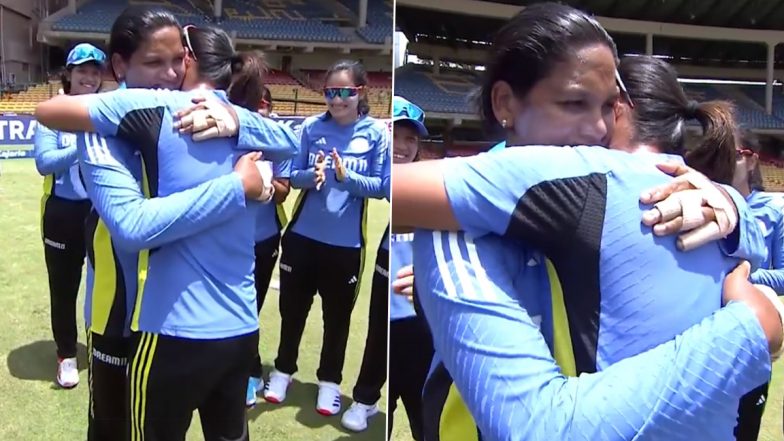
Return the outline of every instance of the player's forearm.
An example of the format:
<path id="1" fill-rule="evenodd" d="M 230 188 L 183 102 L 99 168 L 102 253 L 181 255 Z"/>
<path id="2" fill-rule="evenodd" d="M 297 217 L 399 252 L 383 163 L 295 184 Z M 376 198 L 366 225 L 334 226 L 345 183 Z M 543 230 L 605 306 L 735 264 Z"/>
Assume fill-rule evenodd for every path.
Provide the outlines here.
<path id="1" fill-rule="evenodd" d="M 118 247 L 129 252 L 151 249 L 194 235 L 223 222 L 245 210 L 245 197 L 241 182 L 238 176 L 231 174 L 204 183 L 196 187 L 166 196 L 148 199 L 137 193 L 126 192 L 121 194 L 115 191 L 97 191 L 91 188 L 89 190 L 99 212 Z"/>
<path id="2" fill-rule="evenodd" d="M 394 227 L 405 227 L 452 231 L 460 231 L 461 227 L 456 218 L 448 199 L 444 184 L 440 161 L 435 160 L 403 164 L 393 164 L 392 169 L 395 177 L 392 181 L 391 186 L 394 197 L 392 205 L 392 222 Z"/>
<path id="3" fill-rule="evenodd" d="M 242 150 L 262 151 L 264 160 L 277 161 L 287 160 L 297 155 L 299 147 L 299 141 L 291 130 L 284 125 L 237 106 L 233 106 L 237 113 L 239 126 L 237 147 Z"/>
<path id="4" fill-rule="evenodd" d="M 383 181 L 381 177 L 374 177 L 364 176 L 350 170 L 346 170 L 346 178 L 342 181 L 336 181 L 336 188 L 347 191 L 353 196 L 364 198 L 380 198 L 384 197 Z"/>
<path id="5" fill-rule="evenodd" d="M 291 186 L 288 178 L 284 179 L 274 179 L 272 183 L 275 189 L 274 196 L 274 201 L 276 204 L 280 204 L 284 203 L 288 195 L 289 195 Z"/>
<path id="6" fill-rule="evenodd" d="M 749 261 L 753 269 L 759 268 L 762 263 L 766 258 L 767 248 L 764 241 L 764 237 L 759 227 L 756 219 L 745 200 L 737 191 L 728 186 L 721 186 L 732 199 L 738 212 L 738 223 L 734 232 L 727 238 L 719 242 L 721 249 L 727 256 Z"/>
<path id="7" fill-rule="evenodd" d="M 602 372 L 573 378 L 564 377 L 559 374 L 549 354 L 531 333 L 536 331 L 529 325 L 524 333 L 514 332 L 517 344 L 503 343 L 502 339 L 509 340 L 510 330 L 493 333 L 459 312 L 448 317 L 440 314 L 431 315 L 433 308 L 426 308 L 428 318 L 439 324 L 434 331 L 437 351 L 447 359 L 446 365 L 482 432 L 484 439 L 491 440 L 627 440 L 645 431 L 660 433 L 677 433 L 685 427 L 705 428 L 722 412 L 735 411 L 740 397 L 766 380 L 770 374 L 770 362 L 765 339 L 753 314 L 744 305 L 734 304 L 685 332 L 682 336 L 649 351 L 616 364 Z M 462 343 L 454 339 L 467 333 L 483 337 L 471 343 Z"/>
<path id="8" fill-rule="evenodd" d="M 77 159 L 77 151 L 75 146 L 61 149 L 49 150 L 38 152 L 35 157 L 36 170 L 42 175 L 49 175 L 66 171 L 72 166 L 74 165 Z"/>
<path id="9" fill-rule="evenodd" d="M 759 269 L 752 273 L 750 279 L 752 283 L 759 284 L 770 287 L 780 295 L 784 295 L 784 269 Z"/>
<path id="10" fill-rule="evenodd" d="M 300 189 L 310 189 L 315 188 L 315 170 L 312 168 L 308 169 L 300 170 L 297 169 L 293 170 L 290 177 L 290 183 L 293 188 Z"/>
<path id="11" fill-rule="evenodd" d="M 36 121 L 54 130 L 58 130 L 76 132 L 76 131 L 91 132 L 95 131 L 94 127 L 89 114 L 89 110 L 83 99 L 77 96 L 59 95 L 41 103 L 36 107 L 35 114 Z"/>

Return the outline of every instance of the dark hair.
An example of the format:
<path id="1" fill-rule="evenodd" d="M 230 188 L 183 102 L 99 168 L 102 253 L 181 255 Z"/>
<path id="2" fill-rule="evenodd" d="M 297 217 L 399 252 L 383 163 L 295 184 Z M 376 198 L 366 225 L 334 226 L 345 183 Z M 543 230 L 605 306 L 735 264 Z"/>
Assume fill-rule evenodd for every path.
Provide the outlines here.
<path id="1" fill-rule="evenodd" d="M 507 82 L 518 97 L 524 97 L 537 82 L 549 75 L 555 64 L 566 60 L 568 56 L 577 50 L 590 45 L 599 44 L 607 46 L 617 59 L 617 52 L 615 44 L 610 36 L 598 22 L 586 14 L 569 6 L 548 2 L 529 5 L 507 22 L 496 34 L 490 52 L 480 91 L 477 97 L 481 116 L 486 130 L 492 132 L 499 128 L 492 106 L 492 91 L 494 84 L 501 80 Z"/>
<path id="2" fill-rule="evenodd" d="M 117 81 L 122 80 L 117 78 L 111 58 L 113 54 L 117 54 L 127 61 L 149 37 L 153 33 L 160 29 L 168 27 L 175 27 L 179 30 L 180 24 L 171 12 L 161 9 L 156 9 L 139 5 L 126 8 L 115 20 L 110 31 L 109 52 L 109 63 L 112 73 Z"/>
<path id="3" fill-rule="evenodd" d="M 330 67 L 325 74 L 324 81 L 325 84 L 334 73 L 345 71 L 349 71 L 350 73 L 355 87 L 366 87 L 368 83 L 368 76 L 364 67 L 361 62 L 350 60 L 340 60 Z M 360 93 L 358 108 L 358 115 L 366 115 L 370 112 L 370 108 L 366 93 L 363 89 Z M 327 110 L 327 116 L 331 118 L 331 116 Z"/>
<path id="4" fill-rule="evenodd" d="M 257 110 L 262 97 L 263 79 L 267 71 L 267 66 L 261 54 L 252 52 L 235 52 L 230 36 L 222 29 L 212 26 L 203 27 L 189 27 L 183 32 L 187 34 L 190 47 L 185 43 L 189 50 L 193 49 L 193 54 L 197 60 L 199 77 L 213 85 L 217 89 L 226 90 L 230 101 L 235 104 L 253 111 Z"/>
<path id="5" fill-rule="evenodd" d="M 62 69 L 59 76 L 62 87 L 64 94 L 70 95 L 71 90 L 71 81 L 70 79 L 72 70 L 76 66 L 69 66 Z M 96 62 L 90 61 L 83 64 L 92 64 L 96 66 L 99 70 L 103 68 L 103 66 Z M 97 90 L 100 91 L 100 84 Z M 103 82 L 103 78 L 101 78 L 101 83 Z M 103 72 L 100 73 L 103 74 Z"/>
<path id="6" fill-rule="evenodd" d="M 632 138 L 632 144 L 646 143 L 657 146 L 663 153 L 679 154 L 685 157 L 687 164 L 719 183 L 731 184 L 735 170 L 735 135 L 737 127 L 734 117 L 734 107 L 730 102 L 724 101 L 697 102 L 689 99 L 678 81 L 675 69 L 667 62 L 651 56 L 624 57 L 619 66 L 619 72 L 634 106 L 633 113 L 635 134 Z M 691 119 L 696 119 L 702 127 L 703 134 L 698 145 L 685 152 L 685 136 L 686 124 Z"/>
<path id="7" fill-rule="evenodd" d="M 750 150 L 755 153 L 759 153 L 761 150 L 761 146 L 759 138 L 757 135 L 747 128 L 743 127 L 738 129 L 739 145 L 738 147 L 744 148 Z M 760 191 L 765 191 L 760 165 L 759 159 L 756 166 L 749 176 L 749 185 L 751 190 Z"/>
<path id="8" fill-rule="evenodd" d="M 408 120 L 402 119 L 404 120 L 399 120 L 394 122 L 394 127 L 401 126 L 408 127 L 408 128 L 416 133 L 417 133 L 417 137 L 419 137 L 419 132 L 417 127 L 414 123 L 409 120 Z"/>
<path id="9" fill-rule="evenodd" d="M 66 67 L 61 70 L 60 75 L 60 80 L 64 94 L 70 95 L 71 88 L 70 75 L 71 69 Z"/>

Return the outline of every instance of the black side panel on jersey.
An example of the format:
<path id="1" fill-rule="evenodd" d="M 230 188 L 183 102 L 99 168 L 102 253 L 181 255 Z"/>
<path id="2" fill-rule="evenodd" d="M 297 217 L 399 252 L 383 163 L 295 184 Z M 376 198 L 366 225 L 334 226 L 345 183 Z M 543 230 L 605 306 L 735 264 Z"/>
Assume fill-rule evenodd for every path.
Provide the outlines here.
<path id="1" fill-rule="evenodd" d="M 141 153 L 151 197 L 156 197 L 158 193 L 159 182 L 158 153 L 158 145 L 165 113 L 165 108 L 161 106 L 152 108 L 137 109 L 129 112 L 123 117 L 119 125 L 117 137 L 129 143 Z"/>
<path id="2" fill-rule="evenodd" d="M 519 199 L 506 233 L 510 237 L 521 239 L 545 253 L 554 264 L 563 288 L 564 300 L 572 342 L 577 374 L 596 372 L 596 354 L 598 342 L 600 309 L 601 299 L 599 273 L 601 242 L 607 203 L 607 175 L 599 173 L 583 176 L 547 181 L 533 186 Z"/>

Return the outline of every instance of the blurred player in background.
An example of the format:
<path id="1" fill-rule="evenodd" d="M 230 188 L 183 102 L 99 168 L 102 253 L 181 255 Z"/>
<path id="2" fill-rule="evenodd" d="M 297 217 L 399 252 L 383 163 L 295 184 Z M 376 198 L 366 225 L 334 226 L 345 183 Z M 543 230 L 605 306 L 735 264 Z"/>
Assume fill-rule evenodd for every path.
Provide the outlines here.
<path id="1" fill-rule="evenodd" d="M 76 303 L 86 252 L 86 235 L 85 224 L 91 204 L 80 178 L 77 157 L 76 134 L 52 130 L 39 123 L 36 127 L 34 151 L 36 167 L 39 173 L 44 176 L 44 193 L 41 204 L 42 234 L 49 283 L 51 324 L 57 351 L 57 370 L 56 381 L 62 388 L 72 388 L 78 384 Z M 95 93 L 100 89 L 102 73 L 106 59 L 105 53 L 91 44 L 83 43 L 77 45 L 69 52 L 66 62 L 66 70 L 62 76 L 63 92 L 68 95 L 79 95 Z"/>
<path id="2" fill-rule="evenodd" d="M 352 312 L 359 290 L 365 256 L 368 207 L 368 198 L 383 198 L 382 168 L 389 149 L 388 127 L 385 123 L 370 116 L 367 95 L 367 74 L 361 63 L 354 61 L 339 61 L 326 72 L 323 92 L 327 106 L 327 112 L 306 119 L 302 127 L 300 151 L 293 163 L 290 181 L 292 186 L 301 190 L 293 211 L 292 219 L 282 239 L 282 253 L 280 265 L 280 297 L 281 331 L 277 357 L 264 393 L 265 400 L 275 403 L 282 403 L 297 367 L 298 352 L 307 318 L 316 292 L 321 296 L 324 322 L 324 336 L 318 372 L 319 388 L 316 411 L 326 416 L 335 415 L 341 410 L 340 387 Z"/>

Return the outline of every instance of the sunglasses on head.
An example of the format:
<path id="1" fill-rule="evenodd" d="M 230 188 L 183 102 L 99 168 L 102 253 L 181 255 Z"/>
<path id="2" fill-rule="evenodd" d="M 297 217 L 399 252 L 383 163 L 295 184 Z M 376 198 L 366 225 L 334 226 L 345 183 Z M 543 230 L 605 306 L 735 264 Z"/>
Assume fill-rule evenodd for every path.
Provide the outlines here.
<path id="1" fill-rule="evenodd" d="M 615 73 L 616 78 L 616 82 L 621 92 L 622 99 L 633 109 L 634 105 L 629 93 L 626 87 L 621 78 L 620 74 L 618 70 L 616 70 Z"/>
<path id="2" fill-rule="evenodd" d="M 326 98 L 330 99 L 334 99 L 338 97 L 345 99 L 351 97 L 356 96 L 363 87 L 336 87 L 334 88 L 324 88 L 324 94 Z"/>
<path id="3" fill-rule="evenodd" d="M 191 56 L 194 60 L 197 60 L 196 56 L 191 43 L 189 36 L 189 29 L 195 29 L 195 25 L 187 25 L 183 27 L 183 34 L 186 46 L 187 49 Z"/>
<path id="4" fill-rule="evenodd" d="M 404 106 L 403 108 L 395 110 L 394 115 L 397 117 L 403 117 L 421 122 L 423 121 L 423 112 L 419 109 L 412 106 Z"/>

